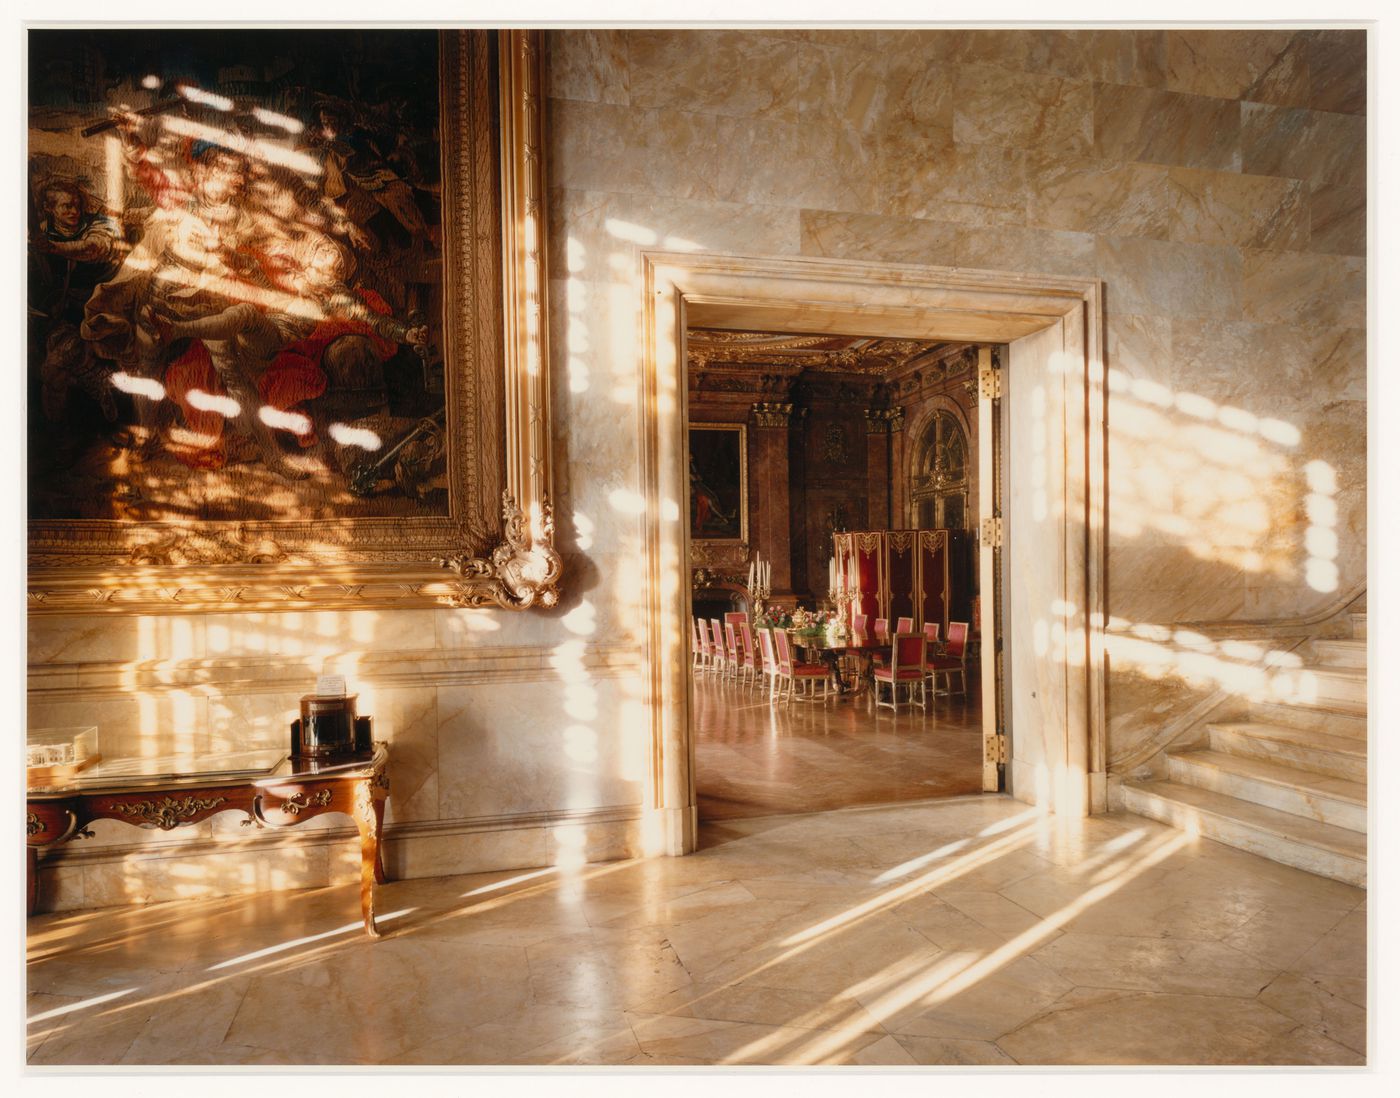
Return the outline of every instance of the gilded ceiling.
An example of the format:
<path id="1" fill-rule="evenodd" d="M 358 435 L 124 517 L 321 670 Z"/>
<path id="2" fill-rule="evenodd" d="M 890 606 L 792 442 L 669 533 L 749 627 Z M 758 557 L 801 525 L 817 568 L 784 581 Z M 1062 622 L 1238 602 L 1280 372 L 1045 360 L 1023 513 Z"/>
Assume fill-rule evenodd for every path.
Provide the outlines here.
<path id="1" fill-rule="evenodd" d="M 690 368 L 755 367 L 866 375 L 881 378 L 917 362 L 942 358 L 955 346 L 947 343 L 824 334 L 801 334 L 690 328 L 687 332 L 687 355 Z"/>

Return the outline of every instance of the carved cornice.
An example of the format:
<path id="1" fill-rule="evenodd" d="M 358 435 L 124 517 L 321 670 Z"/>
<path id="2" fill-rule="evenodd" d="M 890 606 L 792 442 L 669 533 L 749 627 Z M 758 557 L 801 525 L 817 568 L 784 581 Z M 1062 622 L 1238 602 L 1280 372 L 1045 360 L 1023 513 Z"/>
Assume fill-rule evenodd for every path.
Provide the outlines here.
<path id="1" fill-rule="evenodd" d="M 759 402 L 752 405 L 752 413 L 754 418 L 755 426 L 761 428 L 786 428 L 790 426 L 794 413 L 794 407 L 793 403 L 767 402 Z"/>

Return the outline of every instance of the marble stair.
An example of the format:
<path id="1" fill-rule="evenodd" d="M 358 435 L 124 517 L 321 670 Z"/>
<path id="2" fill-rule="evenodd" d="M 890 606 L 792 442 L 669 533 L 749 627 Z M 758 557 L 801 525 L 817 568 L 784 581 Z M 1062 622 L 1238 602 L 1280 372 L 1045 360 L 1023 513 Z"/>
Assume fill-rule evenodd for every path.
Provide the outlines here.
<path id="1" fill-rule="evenodd" d="M 1166 777 L 1122 784 L 1123 804 L 1130 811 L 1166 822 L 1288 865 L 1363 887 L 1366 883 L 1367 817 L 1367 731 L 1365 615 L 1352 615 L 1352 638 L 1311 641 L 1313 662 L 1296 673 L 1296 696 L 1288 701 L 1252 703 L 1243 718 L 1207 724 L 1206 744 L 1168 752 Z"/>

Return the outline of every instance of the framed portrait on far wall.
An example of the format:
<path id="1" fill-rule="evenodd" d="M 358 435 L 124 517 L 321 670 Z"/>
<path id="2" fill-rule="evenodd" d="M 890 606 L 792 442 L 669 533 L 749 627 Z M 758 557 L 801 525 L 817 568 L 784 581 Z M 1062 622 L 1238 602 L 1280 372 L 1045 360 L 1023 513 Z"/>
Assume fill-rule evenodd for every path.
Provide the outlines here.
<path id="1" fill-rule="evenodd" d="M 748 506 L 746 426 L 742 424 L 691 423 L 689 433 L 690 534 L 692 541 L 747 543 L 748 529 Z"/>

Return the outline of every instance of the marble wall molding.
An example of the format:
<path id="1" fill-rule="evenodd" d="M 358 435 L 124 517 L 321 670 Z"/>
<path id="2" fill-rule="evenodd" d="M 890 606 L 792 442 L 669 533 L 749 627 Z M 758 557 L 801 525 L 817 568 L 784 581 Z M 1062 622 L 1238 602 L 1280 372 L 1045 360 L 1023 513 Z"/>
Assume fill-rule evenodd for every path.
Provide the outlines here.
<path id="1" fill-rule="evenodd" d="M 249 879 L 248 865 L 271 866 L 284 876 L 277 888 L 302 888 L 351 883 L 359 879 L 357 833 L 353 826 L 327 826 L 310 829 L 259 832 L 248 837 L 171 839 L 161 843 L 109 843 L 88 847 L 71 842 L 46 854 L 40 866 L 44 910 L 67 910 L 126 902 L 156 902 L 188 896 L 188 870 L 207 877 L 199 886 L 202 898 L 266 890 L 266 883 Z M 591 809 L 392 824 L 384 830 L 384 855 L 391 880 L 436 876 L 500 867 L 494 863 L 545 866 L 569 861 L 559 853 L 590 848 L 610 858 L 635 856 L 639 845 L 641 808 L 635 804 Z M 444 846 L 474 850 L 477 858 L 465 862 L 460 851 L 448 856 L 447 865 L 435 849 Z M 579 840 L 550 852 L 550 843 L 565 831 Z M 540 851 L 524 862 L 506 851 L 520 850 L 523 843 Z M 180 866 L 181 874 L 164 874 L 162 863 Z M 91 878 L 102 882 L 97 893 L 83 886 Z"/>
<path id="2" fill-rule="evenodd" d="M 28 673 L 29 695 L 35 700 L 56 700 L 71 695 L 105 699 L 131 694 L 156 695 L 177 691 L 196 691 L 214 695 L 276 693 L 311 685 L 318 674 L 345 673 L 354 685 L 388 687 L 483 685 L 506 682 L 555 682 L 562 676 L 557 653 L 550 649 L 535 647 L 495 647 L 444 652 L 438 649 L 349 652 L 295 659 L 273 656 L 245 656 L 188 660 L 85 661 L 76 663 L 31 665 Z M 591 678 L 614 678 L 637 672 L 642 658 L 633 645 L 581 641 L 579 649 L 569 654 L 568 673 L 585 673 Z"/>
<path id="3" fill-rule="evenodd" d="M 820 259 L 642 251 L 642 355 L 638 392 L 643 540 L 642 605 L 649 661 L 641 677 L 650 720 L 650 767 L 644 796 L 651 850 L 678 855 L 695 849 L 697 816 L 684 623 L 688 592 L 670 581 L 678 562 L 687 559 L 687 532 L 677 502 L 685 499 L 684 403 L 675 398 L 687 391 L 683 334 L 690 325 L 1007 343 L 1038 333 L 1053 332 L 1026 361 L 1038 379 L 1064 393 L 1065 414 L 1048 425 L 1051 445 L 1063 448 L 1066 464 L 1053 524 L 1066 567 L 1034 593 L 1028 609 L 1069 639 L 1065 657 L 1045 673 L 1061 679 L 1056 702 L 1020 731 L 1020 736 L 1043 740 L 1039 754 L 1058 775 L 1047 790 L 1027 782 L 1014 792 L 1051 810 L 1075 817 L 1106 808 L 1106 744 L 1103 623 L 1107 620 L 1105 562 L 1107 468 L 1103 389 L 1103 284 L 1098 280 Z"/>

